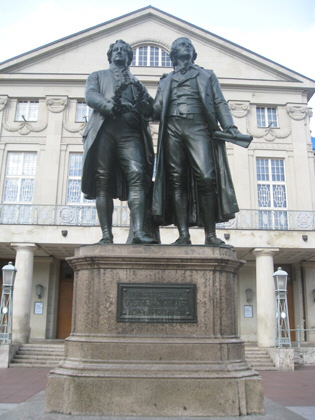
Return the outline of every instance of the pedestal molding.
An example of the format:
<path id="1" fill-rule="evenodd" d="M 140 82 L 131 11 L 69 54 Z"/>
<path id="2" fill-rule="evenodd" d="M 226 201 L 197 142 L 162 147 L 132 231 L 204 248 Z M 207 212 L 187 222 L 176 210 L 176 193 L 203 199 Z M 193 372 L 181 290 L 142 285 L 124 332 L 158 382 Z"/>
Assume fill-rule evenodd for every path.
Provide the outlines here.
<path id="1" fill-rule="evenodd" d="M 263 399 L 262 382 L 257 372 L 253 371 L 245 359 L 244 342 L 237 336 L 237 272 L 245 261 L 238 260 L 234 249 L 199 246 L 170 246 L 94 245 L 77 249 L 75 256 L 68 259 L 75 273 L 73 308 L 72 333 L 65 343 L 65 360 L 50 373 L 46 389 L 46 406 L 48 411 L 82 415 L 177 416 L 181 417 L 252 414 L 263 412 Z M 188 290 L 187 284 L 193 285 L 195 292 L 195 303 L 188 299 L 195 315 L 192 322 L 185 319 L 187 306 L 184 295 L 178 292 Z M 141 313 L 141 318 L 133 317 L 122 319 L 120 313 L 133 314 L 134 305 Z M 125 295 L 123 300 L 119 294 L 123 286 Z M 161 309 L 164 304 L 168 310 Z"/>

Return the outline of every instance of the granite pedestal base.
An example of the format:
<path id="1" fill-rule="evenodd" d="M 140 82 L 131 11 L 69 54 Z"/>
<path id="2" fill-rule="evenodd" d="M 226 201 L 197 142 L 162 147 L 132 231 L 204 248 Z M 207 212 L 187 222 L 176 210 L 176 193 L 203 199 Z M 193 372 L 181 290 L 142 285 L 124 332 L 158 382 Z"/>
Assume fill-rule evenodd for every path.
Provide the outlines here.
<path id="1" fill-rule="evenodd" d="M 49 374 L 46 392 L 46 409 L 50 412 L 81 415 L 170 416 L 238 416 L 263 413 L 263 388 L 260 376 L 247 365 L 244 355 L 244 344 L 237 335 L 237 271 L 244 262 L 237 259 L 233 249 L 200 246 L 136 245 L 95 245 L 80 247 L 69 261 L 75 272 L 72 332 L 65 344 L 65 360 Z M 194 306 L 182 314 L 180 306 L 186 299 L 179 301 L 166 291 L 163 286 L 182 287 L 186 285 L 188 294 L 194 288 L 196 300 Z M 121 301 L 120 293 L 122 285 L 126 285 L 125 294 L 136 285 L 148 287 L 149 294 L 134 294 L 132 299 Z M 161 305 L 161 310 L 155 312 L 158 322 L 154 320 L 150 288 L 158 285 L 162 291 L 158 300 L 155 295 L 155 305 Z M 170 314 L 164 307 L 174 305 L 179 309 Z M 131 308 L 137 304 L 138 313 Z M 130 313 L 125 309 L 130 304 Z"/>

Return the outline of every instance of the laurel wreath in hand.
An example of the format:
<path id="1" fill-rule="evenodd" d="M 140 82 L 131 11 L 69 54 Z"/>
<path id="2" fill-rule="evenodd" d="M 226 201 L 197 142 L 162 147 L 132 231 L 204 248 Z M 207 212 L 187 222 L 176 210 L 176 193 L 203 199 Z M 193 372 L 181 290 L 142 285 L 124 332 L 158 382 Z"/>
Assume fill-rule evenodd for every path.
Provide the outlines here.
<path id="1" fill-rule="evenodd" d="M 131 110 L 137 111 L 138 105 L 143 102 L 149 102 L 150 97 L 146 91 L 143 86 L 139 81 L 134 81 L 136 82 L 132 82 L 132 86 L 134 86 L 137 92 L 133 108 L 129 108 L 131 107 L 126 105 L 122 102 L 122 96 L 125 90 L 128 88 L 129 84 L 124 82 L 116 89 L 115 94 L 113 98 L 113 107 L 111 113 L 111 117 L 114 119 Z"/>

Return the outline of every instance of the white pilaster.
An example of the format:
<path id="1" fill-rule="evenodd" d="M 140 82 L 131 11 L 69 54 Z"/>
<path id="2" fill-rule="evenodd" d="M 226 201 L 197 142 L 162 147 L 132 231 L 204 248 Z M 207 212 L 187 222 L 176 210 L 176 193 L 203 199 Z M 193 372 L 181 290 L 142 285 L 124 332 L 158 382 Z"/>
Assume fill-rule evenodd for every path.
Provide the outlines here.
<path id="1" fill-rule="evenodd" d="M 279 249 L 273 248 L 256 248 L 253 252 L 256 258 L 256 283 L 257 305 L 257 341 L 259 347 L 275 347 L 276 322 L 276 318 L 275 316 L 276 310 L 275 289 L 273 276 L 274 268 L 273 255 L 280 250 Z"/>
<path id="2" fill-rule="evenodd" d="M 12 338 L 13 343 L 27 343 L 29 338 L 30 330 L 30 313 L 31 309 L 32 287 L 33 274 L 34 254 L 36 247 L 36 245 L 32 243 L 15 243 L 10 245 L 16 249 L 16 255 L 15 264 L 17 271 L 13 296 L 13 315 Z"/>

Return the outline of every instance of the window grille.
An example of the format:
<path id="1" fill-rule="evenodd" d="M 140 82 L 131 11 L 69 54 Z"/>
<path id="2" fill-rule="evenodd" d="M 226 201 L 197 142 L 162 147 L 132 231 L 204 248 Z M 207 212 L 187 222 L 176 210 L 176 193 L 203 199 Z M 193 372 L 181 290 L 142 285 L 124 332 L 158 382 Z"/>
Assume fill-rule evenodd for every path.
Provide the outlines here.
<path id="1" fill-rule="evenodd" d="M 258 158 L 256 162 L 257 176 L 257 188 L 258 198 L 259 218 L 259 227 L 262 229 L 271 229 L 288 230 L 287 199 L 284 161 L 283 159 L 276 159 Z"/>
<path id="2" fill-rule="evenodd" d="M 33 199 L 35 182 L 36 160 L 37 156 L 36 152 L 8 152 L 7 159 L 5 180 L 4 184 L 3 201 L 5 203 L 32 203 Z"/>
<path id="3" fill-rule="evenodd" d="M 89 107 L 86 103 L 82 101 L 78 101 L 76 107 L 75 123 L 76 122 L 84 122 L 88 121 L 90 117 L 93 110 L 93 109 Z"/>
<path id="4" fill-rule="evenodd" d="M 156 67 L 158 67 L 160 62 L 159 59 L 159 48 L 155 47 L 150 47 L 150 65 Z"/>
<path id="5" fill-rule="evenodd" d="M 172 67 L 172 65 L 169 54 L 166 51 L 162 50 L 161 53 L 161 63 L 162 67 Z"/>
<path id="6" fill-rule="evenodd" d="M 256 107 L 257 126 L 262 128 L 267 127 L 278 128 L 277 112 L 276 108 L 266 107 Z"/>
<path id="7" fill-rule="evenodd" d="M 141 66 L 162 67 L 172 67 L 172 64 L 169 55 L 166 51 L 161 48 L 153 46 L 148 45 L 144 46 L 140 46 L 133 50 L 134 55 L 133 57 L 132 66 Z"/>
<path id="8" fill-rule="evenodd" d="M 67 185 L 67 195 L 66 200 L 67 204 L 87 203 L 91 203 L 94 201 L 85 199 L 81 191 L 82 162 L 82 153 L 72 152 L 74 153 L 70 153 L 69 158 L 68 176 Z"/>

